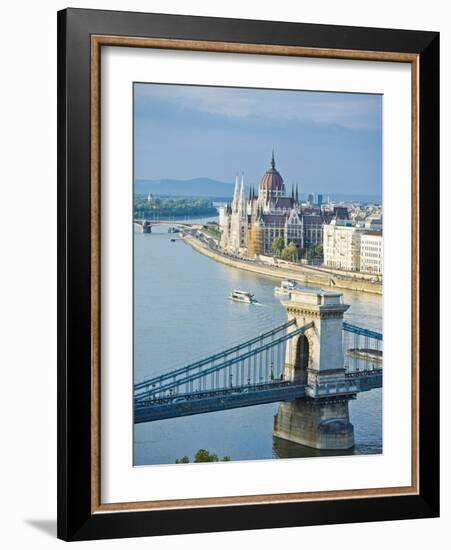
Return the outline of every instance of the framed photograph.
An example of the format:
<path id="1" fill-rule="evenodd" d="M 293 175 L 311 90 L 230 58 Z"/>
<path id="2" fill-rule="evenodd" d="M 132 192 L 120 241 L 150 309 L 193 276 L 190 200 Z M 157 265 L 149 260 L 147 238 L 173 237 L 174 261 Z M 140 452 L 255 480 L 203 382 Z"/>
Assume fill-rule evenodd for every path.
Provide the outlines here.
<path id="1" fill-rule="evenodd" d="M 58 184 L 59 202 L 58 537 L 77 540 L 432 517 L 439 515 L 438 205 L 439 195 L 439 34 L 431 32 L 70 9 L 58 13 Z"/>

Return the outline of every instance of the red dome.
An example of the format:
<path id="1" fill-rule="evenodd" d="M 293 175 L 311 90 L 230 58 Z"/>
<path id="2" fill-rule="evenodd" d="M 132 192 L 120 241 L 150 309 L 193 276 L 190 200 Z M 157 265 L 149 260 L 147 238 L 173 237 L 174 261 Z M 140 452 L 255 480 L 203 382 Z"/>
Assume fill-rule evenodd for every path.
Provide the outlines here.
<path id="1" fill-rule="evenodd" d="M 275 190 L 279 191 L 284 189 L 284 185 L 283 180 L 281 176 L 277 170 L 273 170 L 269 169 L 264 175 L 261 180 L 260 185 L 260 189 Z"/>
<path id="2" fill-rule="evenodd" d="M 273 153 L 271 162 L 271 166 L 266 172 L 262 178 L 260 184 L 260 189 L 264 190 L 273 191 L 284 191 L 284 186 L 283 179 L 279 173 L 275 168 L 274 151 Z"/>

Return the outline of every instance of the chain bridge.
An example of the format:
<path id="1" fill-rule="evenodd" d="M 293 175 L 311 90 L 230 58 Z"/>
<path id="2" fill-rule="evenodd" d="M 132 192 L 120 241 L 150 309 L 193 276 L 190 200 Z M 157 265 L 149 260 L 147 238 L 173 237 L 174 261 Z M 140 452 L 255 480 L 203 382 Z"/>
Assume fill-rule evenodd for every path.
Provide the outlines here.
<path id="1" fill-rule="evenodd" d="M 307 289 L 292 292 L 289 300 L 282 302 L 288 313 L 288 321 L 241 343 L 179 368 L 134 384 L 134 422 L 139 423 L 236 408 L 279 402 L 279 410 L 274 420 L 273 432 L 276 436 L 318 448 L 348 448 L 354 444 L 353 427 L 349 420 L 348 402 L 359 394 L 382 386 L 382 334 L 344 321 L 343 314 L 349 306 L 342 304 L 341 294 Z"/>

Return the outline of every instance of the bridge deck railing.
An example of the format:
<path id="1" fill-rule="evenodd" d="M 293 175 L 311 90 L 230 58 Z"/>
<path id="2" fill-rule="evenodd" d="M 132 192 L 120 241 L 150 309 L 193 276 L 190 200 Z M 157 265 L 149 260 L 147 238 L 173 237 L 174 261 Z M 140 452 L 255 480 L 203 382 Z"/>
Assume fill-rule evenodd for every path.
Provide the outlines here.
<path id="1" fill-rule="evenodd" d="M 354 325 L 345 321 L 343 324 L 343 347 L 345 363 L 345 367 L 348 372 L 368 371 L 378 367 L 382 362 L 382 333 Z"/>
<path id="2" fill-rule="evenodd" d="M 286 381 L 279 380 L 275 381 L 253 384 L 249 384 L 237 386 L 222 386 L 214 389 L 206 390 L 197 390 L 192 392 L 180 393 L 162 397 L 157 397 L 140 400 L 136 402 L 136 406 L 140 407 L 147 406 L 154 404 L 159 404 L 186 401 L 214 396 L 228 395 L 231 393 L 245 393 L 256 392 L 273 388 L 290 387 L 294 385 L 291 381 Z"/>
<path id="3" fill-rule="evenodd" d="M 206 377 L 216 372 L 224 370 L 234 365 L 245 361 L 257 355 L 262 354 L 269 350 L 286 342 L 292 338 L 303 333 L 308 329 L 313 327 L 313 321 L 301 327 L 296 329 L 281 336 L 272 339 L 268 342 L 264 343 L 258 347 L 247 351 L 225 360 L 215 366 L 214 361 L 206 364 L 204 368 L 197 371 L 188 372 L 183 378 L 167 381 L 156 387 L 151 388 L 138 394 L 135 393 L 135 400 L 139 400 L 174 390 L 179 387 Z"/>
<path id="4" fill-rule="evenodd" d="M 295 327 L 296 321 L 292 320 L 249 340 L 190 364 L 135 384 L 134 389 L 135 404 L 163 400 L 170 400 L 190 394 L 197 395 L 211 386 L 209 391 L 230 391 L 234 388 L 244 388 L 261 386 L 267 383 L 273 384 L 283 380 L 284 352 L 286 342 L 313 327 L 313 321 L 288 332 L 288 328 Z M 342 332 L 354 340 L 354 348 L 344 347 L 345 355 L 352 356 L 348 351 L 353 351 L 353 368 L 349 365 L 345 365 L 347 381 L 367 373 L 378 375 L 379 371 L 376 363 L 381 364 L 382 353 L 379 349 L 383 334 L 344 322 Z M 381 353 L 378 361 L 370 357 L 377 352 Z M 364 347 L 359 349 L 358 342 L 364 338 Z M 256 372 L 256 360 L 259 360 L 259 377 Z M 223 379 L 221 382 L 219 372 L 223 372 Z M 342 377 L 336 384 L 343 384 Z M 274 365 L 274 356 L 277 360 L 277 365 Z"/>
<path id="5" fill-rule="evenodd" d="M 295 320 L 292 320 L 251 339 L 204 358 L 185 366 L 167 372 L 152 378 L 139 382 L 134 385 L 134 391 L 136 392 L 141 389 L 144 389 L 146 393 L 152 386 L 181 375 L 186 376 L 192 371 L 218 360 L 222 359 L 232 354 L 235 354 L 240 351 L 256 344 L 261 343 L 265 340 L 273 337 L 279 333 L 286 330 L 295 324 Z"/>

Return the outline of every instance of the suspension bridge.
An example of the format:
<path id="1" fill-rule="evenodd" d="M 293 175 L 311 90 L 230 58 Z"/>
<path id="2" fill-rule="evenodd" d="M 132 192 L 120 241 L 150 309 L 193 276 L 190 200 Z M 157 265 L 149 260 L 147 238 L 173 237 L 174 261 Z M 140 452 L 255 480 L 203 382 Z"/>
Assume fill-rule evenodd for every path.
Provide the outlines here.
<path id="1" fill-rule="evenodd" d="M 307 418 L 318 417 L 318 427 L 324 420 L 330 432 L 330 421 L 335 421 L 335 432 L 346 424 L 349 433 L 348 402 L 359 394 L 382 386 L 382 334 L 378 332 L 343 321 L 343 312 L 349 308 L 341 302 L 341 294 L 319 291 L 306 290 L 293 292 L 290 299 L 283 303 L 288 313 L 288 321 L 248 340 L 176 369 L 165 372 L 134 384 L 134 422 L 139 423 L 276 402 L 282 403 L 275 421 L 276 435 L 294 440 L 299 439 L 299 434 L 293 434 L 292 417 L 301 408 L 302 423 Z M 288 433 L 286 428 L 287 406 L 291 406 Z M 313 404 L 316 412 L 310 412 Z"/>

